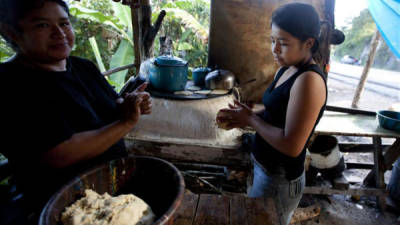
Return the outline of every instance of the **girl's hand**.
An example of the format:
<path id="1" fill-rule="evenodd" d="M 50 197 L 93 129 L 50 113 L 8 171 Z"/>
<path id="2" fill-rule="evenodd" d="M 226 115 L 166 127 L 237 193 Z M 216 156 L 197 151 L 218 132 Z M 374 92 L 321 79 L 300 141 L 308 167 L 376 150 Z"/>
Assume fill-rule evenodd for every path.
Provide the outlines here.
<path id="1" fill-rule="evenodd" d="M 241 103 L 236 100 L 235 99 L 234 104 L 235 105 L 229 104 L 229 108 L 221 109 L 217 116 L 217 123 L 224 124 L 224 128 L 228 129 L 237 128 L 243 128 L 247 126 L 249 126 L 249 122 L 251 117 L 253 114 L 252 110 L 246 105 Z"/>

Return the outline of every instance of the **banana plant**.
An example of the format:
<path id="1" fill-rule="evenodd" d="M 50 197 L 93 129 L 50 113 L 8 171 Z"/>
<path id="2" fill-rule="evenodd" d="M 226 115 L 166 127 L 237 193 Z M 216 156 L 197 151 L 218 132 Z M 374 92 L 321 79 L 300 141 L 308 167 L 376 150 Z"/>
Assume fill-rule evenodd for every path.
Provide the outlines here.
<path id="1" fill-rule="evenodd" d="M 191 13 L 187 10 L 197 11 L 198 8 L 203 14 L 205 8 L 209 7 L 209 1 L 205 0 L 198 0 L 186 1 L 182 0 L 180 1 L 165 1 L 165 3 L 156 2 L 153 6 L 157 12 L 162 9 L 166 10 L 168 19 L 175 22 L 169 24 L 177 25 L 180 31 L 180 35 L 172 35 L 175 40 L 174 46 L 176 50 L 189 52 L 189 56 L 194 61 L 198 61 L 198 64 L 204 64 L 207 52 L 208 30 L 208 24 L 202 25 L 196 17 L 195 13 Z M 110 69 L 124 65 L 130 64 L 134 61 L 133 42 L 133 31 L 130 8 L 119 3 L 110 0 L 113 12 L 113 16 L 108 16 L 98 11 L 86 8 L 76 1 L 72 1 L 70 6 L 71 10 L 71 14 L 79 19 L 83 19 L 93 21 L 108 26 L 122 38 L 115 53 L 111 58 L 108 69 Z M 123 86 L 127 72 L 126 70 L 110 75 L 109 82 L 116 87 L 117 92 Z M 95 40 L 91 39 L 91 45 L 99 66 L 104 65 L 100 56 L 101 51 L 95 49 L 97 44 Z M 155 21 L 158 13 L 154 13 L 152 16 L 153 23 Z M 208 15 L 201 15 L 208 19 Z M 107 70 L 106 65 L 103 70 Z"/>
<path id="2" fill-rule="evenodd" d="M 166 0 L 154 4 L 156 11 L 162 9 L 167 12 L 167 19 L 164 23 L 164 25 L 169 27 L 167 35 L 171 36 L 174 41 L 174 51 L 185 52 L 185 58 L 188 59 L 190 65 L 195 66 L 204 66 L 207 62 L 208 42 L 209 32 L 208 34 L 209 24 L 209 16 L 210 0 Z M 155 20 L 154 14 L 153 16 L 152 20 Z"/>
<path id="3" fill-rule="evenodd" d="M 108 68 L 109 69 L 129 64 L 134 61 L 133 44 L 133 30 L 131 20 L 131 12 L 129 7 L 116 3 L 112 1 L 111 4 L 114 12 L 114 16 L 108 16 L 95 10 L 85 8 L 79 5 L 79 2 L 73 2 L 70 8 L 71 15 L 80 19 L 84 19 L 96 22 L 101 24 L 110 26 L 122 39 L 119 44 L 118 48 L 111 58 L 110 64 Z M 118 92 L 123 86 L 128 71 L 124 70 L 113 74 L 108 78 L 109 81 L 115 88 Z M 100 51 L 97 46 L 97 42 L 93 36 L 89 40 L 98 65 L 103 73 L 106 69 L 102 60 Z"/>
<path id="4" fill-rule="evenodd" d="M 208 28 L 206 28 L 199 23 L 197 19 L 192 16 L 191 14 L 184 10 L 177 8 L 164 8 L 164 9 L 167 13 L 167 15 L 172 16 L 180 20 L 185 29 L 189 30 L 195 34 L 197 38 L 201 40 L 205 44 L 208 40 L 208 36 L 209 36 L 208 32 Z"/>

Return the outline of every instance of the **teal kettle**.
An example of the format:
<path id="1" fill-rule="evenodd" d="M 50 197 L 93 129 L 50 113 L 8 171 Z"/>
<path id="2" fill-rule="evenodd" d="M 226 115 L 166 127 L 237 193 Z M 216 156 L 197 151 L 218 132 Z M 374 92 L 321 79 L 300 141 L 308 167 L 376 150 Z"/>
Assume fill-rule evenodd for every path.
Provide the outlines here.
<path id="1" fill-rule="evenodd" d="M 152 61 L 152 65 L 149 72 L 149 79 L 151 87 L 158 91 L 172 92 L 184 90 L 187 82 L 188 70 L 188 62 L 180 58 L 172 56 L 163 55 L 156 58 Z"/>

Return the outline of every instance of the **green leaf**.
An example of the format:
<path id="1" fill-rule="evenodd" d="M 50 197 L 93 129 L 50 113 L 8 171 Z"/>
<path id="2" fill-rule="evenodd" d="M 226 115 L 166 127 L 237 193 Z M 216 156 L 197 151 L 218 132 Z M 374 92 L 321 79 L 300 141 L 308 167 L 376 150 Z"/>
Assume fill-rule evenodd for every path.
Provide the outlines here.
<path id="1" fill-rule="evenodd" d="M 70 14 L 80 19 L 83 19 L 91 21 L 110 26 L 118 32 L 126 39 L 130 42 L 133 47 L 132 33 L 133 35 L 130 13 L 129 7 L 123 6 L 119 3 L 113 3 L 113 7 L 115 4 L 114 10 L 116 10 L 116 16 L 107 16 L 100 12 L 95 10 L 85 8 L 78 5 L 71 5 L 70 10 Z M 128 28 L 128 33 L 124 30 L 124 26 Z"/>
<path id="2" fill-rule="evenodd" d="M 179 43 L 178 48 L 178 50 L 189 50 L 193 49 L 193 46 L 190 44 L 186 42 L 182 42 L 184 43 Z"/>
<path id="3" fill-rule="evenodd" d="M 197 35 L 195 36 L 204 42 L 208 41 L 208 29 L 207 29 L 200 24 L 196 18 L 195 18 L 189 13 L 187 11 L 175 8 L 168 8 L 164 9 L 164 10 L 172 15 L 176 18 L 180 19 L 181 22 L 183 26 L 187 29 L 189 29 Z"/>
<path id="4" fill-rule="evenodd" d="M 119 18 L 120 22 L 126 27 L 128 27 L 128 32 L 132 33 L 133 29 L 132 24 L 131 9 L 127 6 L 120 4 L 122 3 L 117 3 L 113 1 L 111 3 L 114 11 L 114 15 L 118 18 Z"/>
<path id="5" fill-rule="evenodd" d="M 191 7 L 192 6 L 192 2 L 184 1 L 176 1 L 175 4 L 178 8 L 183 9 L 187 9 Z"/>
<path id="6" fill-rule="evenodd" d="M 125 40 L 122 40 L 117 51 L 113 56 L 110 63 L 110 69 L 130 64 L 134 62 L 134 54 L 133 49 L 129 42 Z M 125 78 L 128 71 L 129 70 L 124 70 L 110 75 L 110 80 L 116 85 L 114 85 L 117 92 L 119 92 L 125 82 Z"/>
<path id="7" fill-rule="evenodd" d="M 191 30 L 188 30 L 184 31 L 184 32 L 181 37 L 180 42 L 182 42 L 186 41 L 186 40 L 191 33 Z"/>
<path id="8" fill-rule="evenodd" d="M 105 72 L 106 70 L 100 54 L 100 52 L 97 45 L 96 39 L 94 37 L 90 37 L 89 40 L 91 46 L 94 54 L 96 58 L 97 63 L 101 72 Z"/>
<path id="9" fill-rule="evenodd" d="M 123 25 L 119 23 L 119 22 L 118 18 L 111 16 L 107 16 L 100 12 L 95 10 L 85 8 L 78 5 L 71 5 L 70 10 L 71 15 L 76 17 L 80 19 L 84 19 L 97 22 L 99 23 L 103 23 L 107 22 L 109 24 L 113 24 L 112 26 L 116 28 L 117 28 L 117 30 L 123 29 Z"/>

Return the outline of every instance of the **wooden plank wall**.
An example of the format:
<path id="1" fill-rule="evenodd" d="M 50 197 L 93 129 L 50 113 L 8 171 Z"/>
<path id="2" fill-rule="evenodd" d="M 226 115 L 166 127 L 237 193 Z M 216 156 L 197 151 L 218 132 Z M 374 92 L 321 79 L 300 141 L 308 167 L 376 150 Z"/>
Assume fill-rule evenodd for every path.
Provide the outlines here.
<path id="1" fill-rule="evenodd" d="M 211 7 L 211 16 L 209 46 L 209 67 L 217 66 L 222 69 L 228 69 L 234 73 L 240 82 L 244 82 L 253 78 L 258 80 L 245 86 L 242 91 L 242 99 L 247 100 L 260 101 L 262 94 L 272 80 L 278 66 L 274 62 L 270 47 L 270 19 L 273 11 L 279 6 L 291 2 L 295 0 L 212 0 Z M 303 0 L 297 2 L 302 2 L 312 4 L 319 13 L 321 20 L 329 20 L 333 25 L 333 13 L 330 15 L 329 11 L 333 11 L 334 4 L 334 0 Z M 329 58 L 329 45 L 321 55 Z"/>

